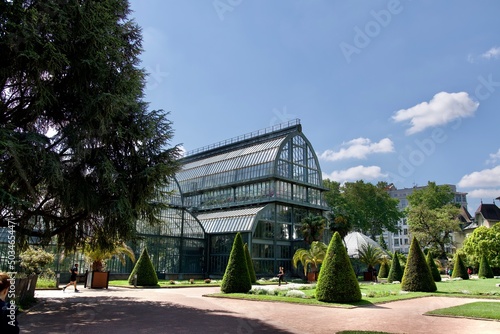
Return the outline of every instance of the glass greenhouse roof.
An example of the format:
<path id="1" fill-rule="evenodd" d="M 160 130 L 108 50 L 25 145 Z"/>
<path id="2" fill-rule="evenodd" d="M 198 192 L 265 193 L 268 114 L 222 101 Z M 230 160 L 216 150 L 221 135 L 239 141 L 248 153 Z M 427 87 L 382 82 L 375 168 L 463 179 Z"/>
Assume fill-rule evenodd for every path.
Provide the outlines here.
<path id="1" fill-rule="evenodd" d="M 255 145 L 238 149 L 184 164 L 181 171 L 176 174 L 176 177 L 179 182 L 234 170 L 246 167 L 258 165 L 274 161 L 276 158 L 281 143 L 285 140 L 286 136 Z"/>
<path id="2" fill-rule="evenodd" d="M 254 220 L 257 215 L 265 206 L 260 206 L 258 207 L 248 208 L 228 211 L 207 213 L 197 215 L 198 219 L 204 228 L 206 233 L 217 233 L 219 234 L 224 233 L 247 232 L 251 232 L 253 227 Z"/>

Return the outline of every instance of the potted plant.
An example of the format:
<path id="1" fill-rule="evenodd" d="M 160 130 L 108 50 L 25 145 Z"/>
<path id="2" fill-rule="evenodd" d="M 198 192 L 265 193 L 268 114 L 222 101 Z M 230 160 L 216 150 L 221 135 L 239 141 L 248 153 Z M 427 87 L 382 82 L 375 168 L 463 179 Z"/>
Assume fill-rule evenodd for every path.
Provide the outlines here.
<path id="1" fill-rule="evenodd" d="M 293 257 L 293 265 L 296 269 L 299 263 L 301 263 L 304 269 L 304 274 L 309 282 L 316 281 L 317 279 L 319 265 L 321 264 L 325 256 L 327 249 L 327 245 L 322 242 L 318 241 L 312 241 L 310 249 L 302 249 L 304 248 L 297 249 Z"/>
<path id="2" fill-rule="evenodd" d="M 367 243 L 367 244 L 362 245 L 359 251 L 359 259 L 362 263 L 366 264 L 368 268 L 364 275 L 364 280 L 369 281 L 376 280 L 375 266 L 382 262 L 384 256 L 384 252 L 380 248 L 373 245 Z"/>
<path id="3" fill-rule="evenodd" d="M 105 261 L 115 257 L 119 259 L 122 264 L 125 264 L 127 258 L 130 258 L 132 262 L 135 262 L 135 255 L 132 249 L 124 242 L 120 241 L 113 244 L 111 247 L 103 248 L 96 245 L 87 244 L 84 248 L 83 252 L 87 260 L 90 264 L 91 270 L 87 274 L 85 282 L 85 287 L 96 288 L 108 288 L 109 276 L 109 271 L 105 271 Z"/>

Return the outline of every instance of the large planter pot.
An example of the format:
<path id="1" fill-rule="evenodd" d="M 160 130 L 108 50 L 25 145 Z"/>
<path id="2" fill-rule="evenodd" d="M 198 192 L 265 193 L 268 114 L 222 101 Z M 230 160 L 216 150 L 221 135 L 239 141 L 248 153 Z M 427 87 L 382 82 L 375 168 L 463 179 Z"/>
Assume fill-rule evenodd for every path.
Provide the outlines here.
<path id="1" fill-rule="evenodd" d="M 28 301 L 34 299 L 35 290 L 38 277 L 39 276 L 35 274 L 30 275 L 30 276 L 22 278 L 15 278 L 15 295 L 17 298 L 17 302 L 23 303 L 26 299 Z"/>
<path id="2" fill-rule="evenodd" d="M 307 281 L 309 282 L 313 282 L 317 281 L 319 272 L 309 272 L 307 275 Z"/>
<path id="3" fill-rule="evenodd" d="M 370 271 L 366 271 L 368 272 L 364 272 L 364 281 L 372 281 L 373 279 L 373 273 Z"/>
<path id="4" fill-rule="evenodd" d="M 87 277 L 86 278 L 84 287 L 93 288 L 108 288 L 109 278 L 109 271 L 107 272 L 91 271 L 86 273 Z"/>

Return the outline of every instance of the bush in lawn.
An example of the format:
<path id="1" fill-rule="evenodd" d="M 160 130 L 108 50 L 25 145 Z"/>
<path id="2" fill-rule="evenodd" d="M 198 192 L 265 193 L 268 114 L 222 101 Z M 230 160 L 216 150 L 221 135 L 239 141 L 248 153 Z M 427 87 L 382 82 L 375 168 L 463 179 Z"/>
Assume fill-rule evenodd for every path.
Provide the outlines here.
<path id="1" fill-rule="evenodd" d="M 238 232 L 235 237 L 227 266 L 221 284 L 221 291 L 225 293 L 246 293 L 252 289 L 252 285 L 249 273 L 241 234 Z"/>
<path id="2" fill-rule="evenodd" d="M 404 272 L 401 285 L 403 291 L 433 292 L 437 290 L 429 265 L 427 264 L 425 256 L 420 247 L 418 240 L 414 236 L 413 238 L 410 247 L 409 253 Z"/>
<path id="3" fill-rule="evenodd" d="M 441 280 L 441 276 L 438 268 L 434 260 L 433 256 L 432 251 L 429 250 L 426 257 L 426 261 L 431 271 L 432 276 L 435 282 L 440 282 Z"/>
<path id="4" fill-rule="evenodd" d="M 244 246 L 245 253 L 245 257 L 249 273 L 250 279 L 252 284 L 256 283 L 257 281 L 256 275 L 251 257 L 247 243 L 245 243 Z"/>
<path id="5" fill-rule="evenodd" d="M 341 237 L 339 233 L 336 232 L 331 240 L 321 267 L 318 280 L 316 287 L 316 299 L 320 301 L 329 302 L 355 302 L 361 300 L 361 292 L 357 279 Z"/>
<path id="6" fill-rule="evenodd" d="M 481 258 L 478 275 L 479 278 L 492 278 L 494 277 L 493 272 L 491 268 L 487 259 L 486 255 L 483 254 Z"/>
<path id="7" fill-rule="evenodd" d="M 387 278 L 390 270 L 390 267 L 388 261 L 383 261 L 380 267 L 380 269 L 378 275 L 379 278 Z"/>
<path id="8" fill-rule="evenodd" d="M 157 275 L 146 248 L 144 248 L 142 253 L 139 259 L 136 263 L 130 275 L 128 280 L 129 284 L 134 284 L 134 275 L 138 274 L 137 275 L 137 285 L 142 286 L 158 286 L 158 279 Z"/>
<path id="9" fill-rule="evenodd" d="M 395 281 L 401 281 L 403 276 L 403 271 L 400 264 L 399 260 L 399 256 L 397 252 L 395 252 L 389 272 L 388 277 L 388 282 L 391 283 Z"/>
<path id="10" fill-rule="evenodd" d="M 454 259 L 454 267 L 452 273 L 452 278 L 461 278 L 465 280 L 469 280 L 469 276 L 467 272 L 467 268 L 466 268 L 461 256 L 457 253 L 456 252 Z"/>

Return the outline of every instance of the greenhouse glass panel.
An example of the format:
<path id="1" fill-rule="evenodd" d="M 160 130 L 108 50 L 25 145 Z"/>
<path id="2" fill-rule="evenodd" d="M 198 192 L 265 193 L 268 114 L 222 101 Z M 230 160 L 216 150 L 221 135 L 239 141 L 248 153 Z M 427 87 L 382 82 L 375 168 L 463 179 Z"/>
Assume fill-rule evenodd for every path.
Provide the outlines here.
<path id="1" fill-rule="evenodd" d="M 205 246 L 204 241 L 198 240 L 184 240 L 183 252 L 182 271 L 185 273 L 196 273 L 203 272 L 204 262 L 204 248 Z"/>
<path id="2" fill-rule="evenodd" d="M 271 244 L 267 244 L 253 243 L 252 248 L 252 258 L 274 258 L 274 246 L 271 242 Z"/>
<path id="3" fill-rule="evenodd" d="M 267 275 L 272 277 L 276 276 L 275 268 L 275 261 L 273 260 L 266 260 L 254 259 L 253 263 L 254 263 L 255 272 L 260 275 Z"/>
<path id="4" fill-rule="evenodd" d="M 273 239 L 274 237 L 274 222 L 271 221 L 259 220 L 257 224 L 257 226 L 253 234 L 254 238 L 267 239 Z"/>

